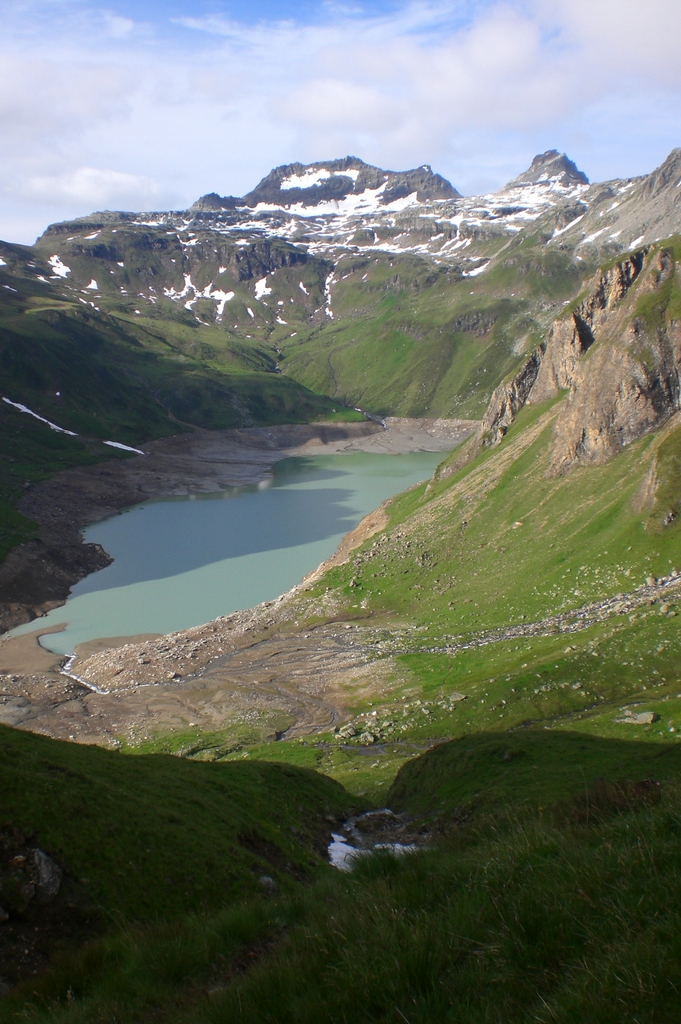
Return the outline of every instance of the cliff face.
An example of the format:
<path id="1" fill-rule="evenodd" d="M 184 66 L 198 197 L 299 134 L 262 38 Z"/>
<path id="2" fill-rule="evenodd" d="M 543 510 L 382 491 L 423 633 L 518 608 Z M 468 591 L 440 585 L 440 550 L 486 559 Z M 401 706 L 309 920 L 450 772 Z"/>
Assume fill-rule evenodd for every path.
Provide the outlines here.
<path id="1" fill-rule="evenodd" d="M 642 250 L 605 271 L 599 273 L 589 285 L 587 296 L 577 305 L 570 316 L 556 320 L 543 347 L 543 355 L 530 397 L 533 402 L 540 402 L 557 395 L 559 391 L 571 388 L 576 379 L 580 359 L 593 344 L 622 300 L 638 277 L 643 267 L 645 254 Z"/>
<path id="2" fill-rule="evenodd" d="M 555 422 L 551 467 L 553 472 L 563 472 L 574 465 L 603 462 L 681 409 L 681 288 L 674 245 L 643 249 L 597 274 L 588 285 L 587 294 L 572 311 L 555 322 L 547 337 L 513 378 L 496 388 L 482 423 L 480 437 L 483 444 L 497 444 L 521 407 L 526 404 L 542 402 L 564 391 L 570 392 Z"/>

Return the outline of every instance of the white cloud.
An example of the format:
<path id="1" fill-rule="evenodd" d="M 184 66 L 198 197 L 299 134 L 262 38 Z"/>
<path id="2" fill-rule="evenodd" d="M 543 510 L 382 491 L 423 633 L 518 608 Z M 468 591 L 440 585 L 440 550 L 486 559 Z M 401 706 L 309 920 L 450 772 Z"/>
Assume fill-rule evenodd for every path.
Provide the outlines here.
<path id="1" fill-rule="evenodd" d="M 129 113 L 131 96 L 135 88 L 136 76 L 131 68 L 109 61 L 86 61 L 66 55 L 61 58 L 40 52 L 9 52 L 6 44 L 0 51 L 0 128 L 6 158 L 8 146 L 19 156 L 42 151 L 47 147 L 64 142 L 73 134 L 85 131 L 94 122 L 102 123 L 113 118 L 125 118 Z"/>
<path id="2" fill-rule="evenodd" d="M 64 203 L 77 204 L 83 208 L 96 207 L 100 209 L 108 207 L 132 206 L 135 210 L 145 206 L 161 192 L 158 183 L 149 177 L 87 167 L 82 167 L 75 170 L 56 175 L 37 175 L 15 184 L 10 190 L 16 195 L 43 203 L 54 204 Z"/>
<path id="3" fill-rule="evenodd" d="M 345 8 L 328 8 L 326 19 L 310 25 L 286 21 L 246 25 L 213 16 L 157 25 L 137 22 L 117 12 L 114 0 L 106 13 L 81 3 L 8 0 L 0 17 L 0 188 L 12 203 L 0 204 L 0 237 L 24 215 L 27 233 L 44 221 L 87 212 L 95 206 L 185 205 L 207 190 L 242 194 L 275 164 L 355 153 L 370 161 L 395 168 L 430 163 L 466 192 L 500 184 L 527 165 L 534 153 L 550 146 L 565 147 L 594 178 L 647 171 L 681 141 L 681 63 L 677 58 L 681 13 L 679 0 L 659 0 L 642 15 L 639 0 L 529 0 L 411 3 L 389 16 L 367 16 Z"/>
<path id="4" fill-rule="evenodd" d="M 129 18 L 113 15 L 109 12 L 105 12 L 104 17 L 104 23 L 108 32 L 112 38 L 119 39 L 129 37 L 134 30 L 135 24 L 133 20 Z"/>

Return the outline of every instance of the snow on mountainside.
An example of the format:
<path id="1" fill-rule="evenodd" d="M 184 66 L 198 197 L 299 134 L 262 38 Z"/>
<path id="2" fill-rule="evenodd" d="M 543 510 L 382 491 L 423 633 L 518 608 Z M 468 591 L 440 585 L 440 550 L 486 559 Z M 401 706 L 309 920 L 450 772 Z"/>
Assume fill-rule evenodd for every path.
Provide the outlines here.
<path id="1" fill-rule="evenodd" d="M 367 164 L 358 158 L 350 156 L 339 160 L 325 161 L 311 165 L 293 164 L 276 167 L 242 200 L 246 206 L 257 208 L 262 205 L 289 208 L 318 208 L 324 203 L 344 200 L 372 193 L 377 206 L 389 206 L 396 201 L 413 197 L 417 200 L 459 198 L 460 194 L 446 179 L 434 173 L 429 165 L 402 172 L 387 171 Z"/>
<path id="2" fill-rule="evenodd" d="M 108 339 L 121 330 L 141 339 L 147 375 L 156 359 L 172 361 L 170 399 L 194 380 L 196 367 L 205 365 L 206 383 L 197 401 L 209 403 L 204 424 L 222 425 L 223 397 L 216 374 L 252 372 L 296 383 L 295 402 L 306 402 L 311 393 L 382 415 L 481 416 L 494 388 L 540 344 L 555 319 L 602 264 L 681 231 L 681 150 L 674 150 L 658 170 L 638 178 L 592 184 L 567 156 L 552 150 L 535 157 L 528 169 L 495 193 L 464 197 L 427 166 L 404 172 L 383 171 L 353 158 L 277 167 L 244 198 L 207 195 L 188 210 L 150 213 L 103 212 L 49 227 L 33 248 L 0 243 L 0 311 L 21 333 L 41 322 L 97 332 Z M 16 390 L 10 396 L 59 424 L 59 414 L 32 392 Z M 185 418 L 195 407 L 194 397 L 172 405 L 173 415 Z M 45 393 L 63 391 L 57 383 L 45 385 Z M 148 394 L 162 393 L 152 380 Z M 183 366 L 181 386 L 174 375 Z"/>
<path id="3" fill-rule="evenodd" d="M 550 208 L 577 198 L 589 187 L 587 179 L 566 156 L 552 150 L 535 159 L 530 169 L 499 192 L 480 197 L 462 197 L 450 183 L 426 166 L 399 174 L 372 167 L 353 157 L 310 165 L 294 164 L 276 168 L 243 200 L 209 194 L 190 207 L 184 227 L 211 228 L 227 232 L 273 235 L 306 245 L 314 252 L 336 258 L 343 251 L 372 249 L 398 253 L 410 251 L 432 256 L 437 260 L 456 260 L 475 242 L 502 232 L 516 232 Z M 474 255 L 466 252 L 465 261 Z"/>
<path id="4" fill-rule="evenodd" d="M 296 163 L 275 168 L 243 199 L 208 194 L 186 211 L 136 214 L 104 213 L 49 228 L 43 239 L 82 229 L 114 225 L 117 221 L 148 227 L 165 227 L 180 231 L 213 231 L 243 246 L 264 238 L 281 238 L 307 249 L 311 253 L 335 260 L 344 252 L 416 253 L 439 262 L 460 264 L 465 273 L 489 253 L 489 244 L 531 227 L 547 234 L 546 244 L 580 252 L 586 246 L 606 257 L 673 233 L 681 228 L 681 150 L 674 150 L 661 167 L 646 177 L 592 184 L 567 156 L 551 150 L 534 158 L 529 169 L 493 194 L 465 197 L 427 165 L 407 172 L 389 172 L 352 157 L 306 165 Z"/>
<path id="5" fill-rule="evenodd" d="M 451 184 L 426 166 L 403 172 L 384 171 L 353 157 L 305 165 L 298 163 L 277 167 L 242 199 L 208 194 L 186 211 L 144 213 L 105 212 L 49 227 L 36 246 L 48 255 L 53 278 L 67 277 L 93 307 L 101 280 L 92 270 L 101 265 L 110 290 L 123 265 L 115 232 L 124 231 L 129 244 L 165 255 L 146 285 L 136 287 L 138 297 L 154 304 L 163 295 L 180 303 L 202 323 L 200 309 L 220 324 L 227 315 L 237 329 L 240 281 L 257 280 L 276 269 L 272 246 L 287 246 L 285 264 L 321 259 L 326 293 L 334 280 L 329 271 L 343 257 L 417 256 L 462 278 L 482 276 L 511 257 L 507 248 L 522 238 L 548 255 L 560 253 L 575 265 L 591 265 L 681 231 L 681 150 L 677 149 L 651 175 L 593 185 L 568 157 L 552 149 L 535 157 L 529 168 L 497 192 L 463 198 Z M 116 287 L 121 299 L 131 296 L 127 281 Z M 249 288 L 248 294 L 265 308 L 267 301 Z M 253 306 L 243 308 L 251 321 Z M 328 302 L 315 308 L 330 311 Z M 179 250 L 171 258 L 169 246 Z M 70 268 L 80 266 L 75 278 Z"/>

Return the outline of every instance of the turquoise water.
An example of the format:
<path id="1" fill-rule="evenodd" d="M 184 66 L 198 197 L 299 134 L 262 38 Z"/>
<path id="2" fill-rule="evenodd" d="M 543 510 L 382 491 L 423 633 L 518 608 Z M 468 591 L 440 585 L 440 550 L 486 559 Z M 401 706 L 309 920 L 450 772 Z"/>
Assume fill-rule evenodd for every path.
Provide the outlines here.
<path id="1" fill-rule="evenodd" d="M 71 654 L 79 643 L 96 638 L 176 631 L 276 597 L 297 583 L 333 553 L 343 536 L 385 499 L 429 477 L 444 455 L 440 452 L 397 455 L 353 454 L 285 459 L 274 467 L 272 480 L 251 488 L 235 488 L 216 494 L 150 501 L 85 529 L 85 540 L 100 543 L 115 560 L 111 565 L 79 582 L 66 603 L 39 620 L 13 630 L 13 635 L 66 622 L 66 630 L 41 638 L 42 645 L 58 653 Z"/>

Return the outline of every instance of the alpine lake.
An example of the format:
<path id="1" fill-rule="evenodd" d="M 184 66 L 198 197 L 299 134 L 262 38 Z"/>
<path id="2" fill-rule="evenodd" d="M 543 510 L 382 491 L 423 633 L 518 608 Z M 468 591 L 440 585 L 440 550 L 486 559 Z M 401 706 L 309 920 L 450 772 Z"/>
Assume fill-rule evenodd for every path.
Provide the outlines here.
<path id="1" fill-rule="evenodd" d="M 441 451 L 390 455 L 357 452 L 344 454 L 288 458 L 274 464 L 271 477 L 256 486 L 232 488 L 216 493 L 151 500 L 86 528 L 85 541 L 99 543 L 114 558 L 112 564 L 78 582 L 65 605 L 54 609 L 40 619 L 12 630 L 15 635 L 67 623 L 62 631 L 41 636 L 43 647 L 58 654 L 71 655 L 79 644 L 99 638 L 172 633 L 275 598 L 298 583 L 336 550 L 343 536 L 356 527 L 362 518 L 385 500 L 430 477 L 444 456 Z"/>

